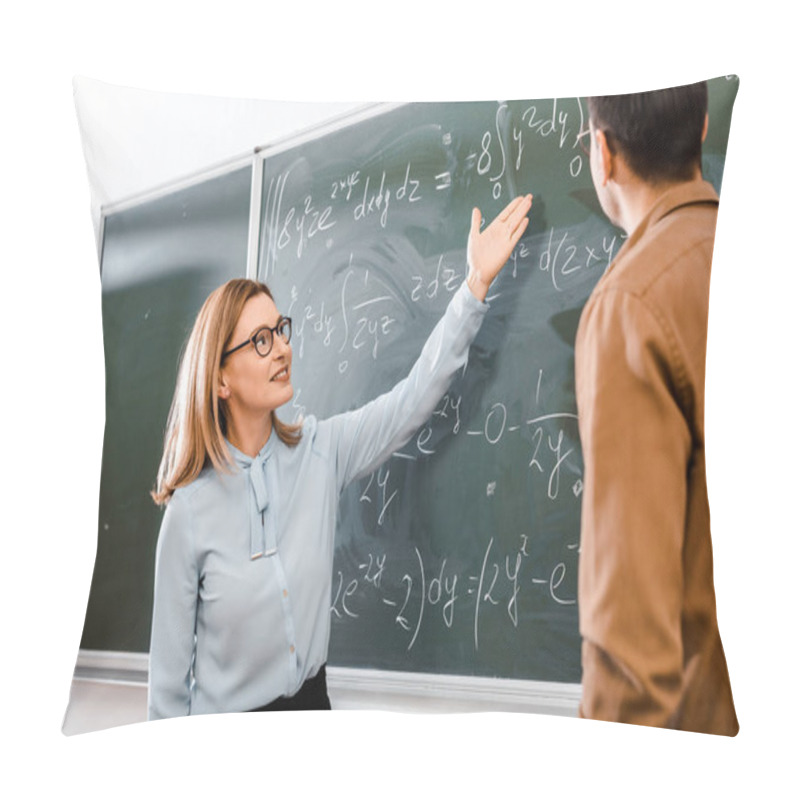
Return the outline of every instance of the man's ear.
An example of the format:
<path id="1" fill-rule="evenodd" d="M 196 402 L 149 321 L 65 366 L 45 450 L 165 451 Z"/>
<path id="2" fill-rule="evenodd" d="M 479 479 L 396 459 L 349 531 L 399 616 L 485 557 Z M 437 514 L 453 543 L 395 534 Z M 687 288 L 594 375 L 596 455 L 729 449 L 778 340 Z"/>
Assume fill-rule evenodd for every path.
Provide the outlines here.
<path id="1" fill-rule="evenodd" d="M 706 138 L 708 130 L 709 122 L 709 117 L 706 113 L 702 134 L 701 141 L 704 142 Z"/>
<path id="2" fill-rule="evenodd" d="M 610 178 L 613 177 L 614 163 L 614 157 L 605 134 L 602 130 L 595 130 L 594 134 L 596 138 L 600 160 L 600 164 L 602 181 L 602 185 L 605 186 Z"/>

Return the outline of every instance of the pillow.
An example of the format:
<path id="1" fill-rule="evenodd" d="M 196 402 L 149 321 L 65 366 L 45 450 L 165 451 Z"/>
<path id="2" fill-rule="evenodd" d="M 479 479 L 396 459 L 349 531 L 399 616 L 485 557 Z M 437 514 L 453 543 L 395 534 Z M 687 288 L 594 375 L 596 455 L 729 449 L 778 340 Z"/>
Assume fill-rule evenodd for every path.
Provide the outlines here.
<path id="1" fill-rule="evenodd" d="M 630 251 L 629 231 L 593 183 L 587 148 L 602 146 L 589 138 L 586 98 L 360 105 L 264 103 L 143 92 L 77 79 L 76 102 L 93 194 L 92 212 L 99 240 L 106 377 L 106 424 L 101 478 L 97 555 L 64 733 L 82 732 L 145 719 L 157 541 L 164 513 L 152 500 L 180 359 L 194 320 L 208 294 L 230 278 L 249 277 L 269 283 L 278 310 L 293 319 L 293 399 L 277 412 L 285 424 L 302 423 L 310 439 L 317 421 L 359 408 L 403 379 L 464 280 L 471 208 L 478 205 L 487 224 L 518 194 L 534 194 L 528 229 L 486 298 L 490 307 L 470 350 L 468 366 L 461 370 L 424 425 L 378 467 L 346 487 L 338 504 L 332 572 L 327 678 L 333 707 L 442 711 L 517 710 L 576 716 L 584 677 L 578 598 L 582 508 L 587 501 L 576 385 L 575 341 L 586 300 L 624 247 Z M 709 80 L 709 126 L 702 153 L 702 176 L 720 193 L 737 78 Z M 588 643 L 592 679 L 620 691 L 601 667 L 610 656 L 605 641 Z M 207 133 L 191 146 L 170 148 L 163 130 L 178 130 L 179 123 Z M 604 619 L 602 604 L 587 604 L 587 630 L 609 636 L 616 618 Z M 579 413 L 589 419 L 609 390 L 593 377 Z M 146 113 L 163 122 L 149 139 L 130 130 Z M 585 351 L 601 364 L 595 333 L 608 327 L 591 328 Z M 601 718 L 616 713 L 603 699 L 585 710 Z M 691 354 L 703 356 L 705 324 Z M 674 723 L 653 709 L 650 724 Z M 608 153 L 625 145 L 608 135 Z"/>

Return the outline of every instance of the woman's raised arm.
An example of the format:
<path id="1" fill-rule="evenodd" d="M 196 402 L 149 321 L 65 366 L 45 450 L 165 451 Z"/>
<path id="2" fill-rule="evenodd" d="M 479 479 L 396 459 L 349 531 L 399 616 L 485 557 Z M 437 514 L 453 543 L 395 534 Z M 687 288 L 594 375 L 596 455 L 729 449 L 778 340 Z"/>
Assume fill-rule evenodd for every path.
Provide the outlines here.
<path id="1" fill-rule="evenodd" d="M 484 231 L 480 231 L 480 210 L 474 209 L 467 249 L 469 272 L 467 280 L 454 295 L 444 315 L 430 335 L 409 374 L 390 391 L 358 409 L 342 414 L 320 423 L 319 434 L 331 437 L 332 448 L 336 455 L 337 480 L 340 490 L 352 480 L 370 473 L 406 443 L 429 417 L 449 387 L 455 374 L 467 363 L 469 350 L 488 308 L 484 302 L 489 286 L 505 264 L 526 228 L 531 199 L 530 195 L 513 200 Z"/>

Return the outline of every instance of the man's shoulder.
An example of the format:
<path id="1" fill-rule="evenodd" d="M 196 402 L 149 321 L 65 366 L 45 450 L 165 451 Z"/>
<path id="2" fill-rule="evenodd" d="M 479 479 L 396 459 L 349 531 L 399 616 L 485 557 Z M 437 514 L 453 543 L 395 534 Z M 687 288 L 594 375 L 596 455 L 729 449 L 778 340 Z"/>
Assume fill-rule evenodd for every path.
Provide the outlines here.
<path id="1" fill-rule="evenodd" d="M 595 288 L 584 310 L 578 334 L 581 343 L 608 325 L 623 325 L 629 330 L 658 330 L 670 340 L 685 339 L 694 342 L 700 341 L 707 326 L 710 274 L 717 213 L 717 202 L 689 195 L 678 202 L 656 204 L 646 224 L 635 231 L 607 272 Z"/>
<path id="2" fill-rule="evenodd" d="M 604 288 L 622 289 L 641 296 L 685 291 L 689 286 L 707 282 L 710 276 L 711 263 L 717 216 L 717 203 L 701 201 L 681 204 L 651 220 L 636 242 L 622 255 L 607 276 Z"/>

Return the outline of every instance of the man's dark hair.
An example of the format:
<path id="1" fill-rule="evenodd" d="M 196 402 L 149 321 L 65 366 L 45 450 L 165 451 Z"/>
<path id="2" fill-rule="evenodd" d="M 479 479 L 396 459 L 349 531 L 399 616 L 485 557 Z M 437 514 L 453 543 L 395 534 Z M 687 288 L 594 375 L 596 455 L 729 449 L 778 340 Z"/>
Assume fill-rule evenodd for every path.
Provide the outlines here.
<path id="1" fill-rule="evenodd" d="M 641 179 L 651 183 L 692 179 L 695 169 L 701 166 L 702 133 L 708 105 L 708 91 L 706 81 L 690 85 L 642 93 L 588 97 L 589 115 L 595 128 L 605 133 L 611 150 L 619 149 L 629 166 Z"/>

